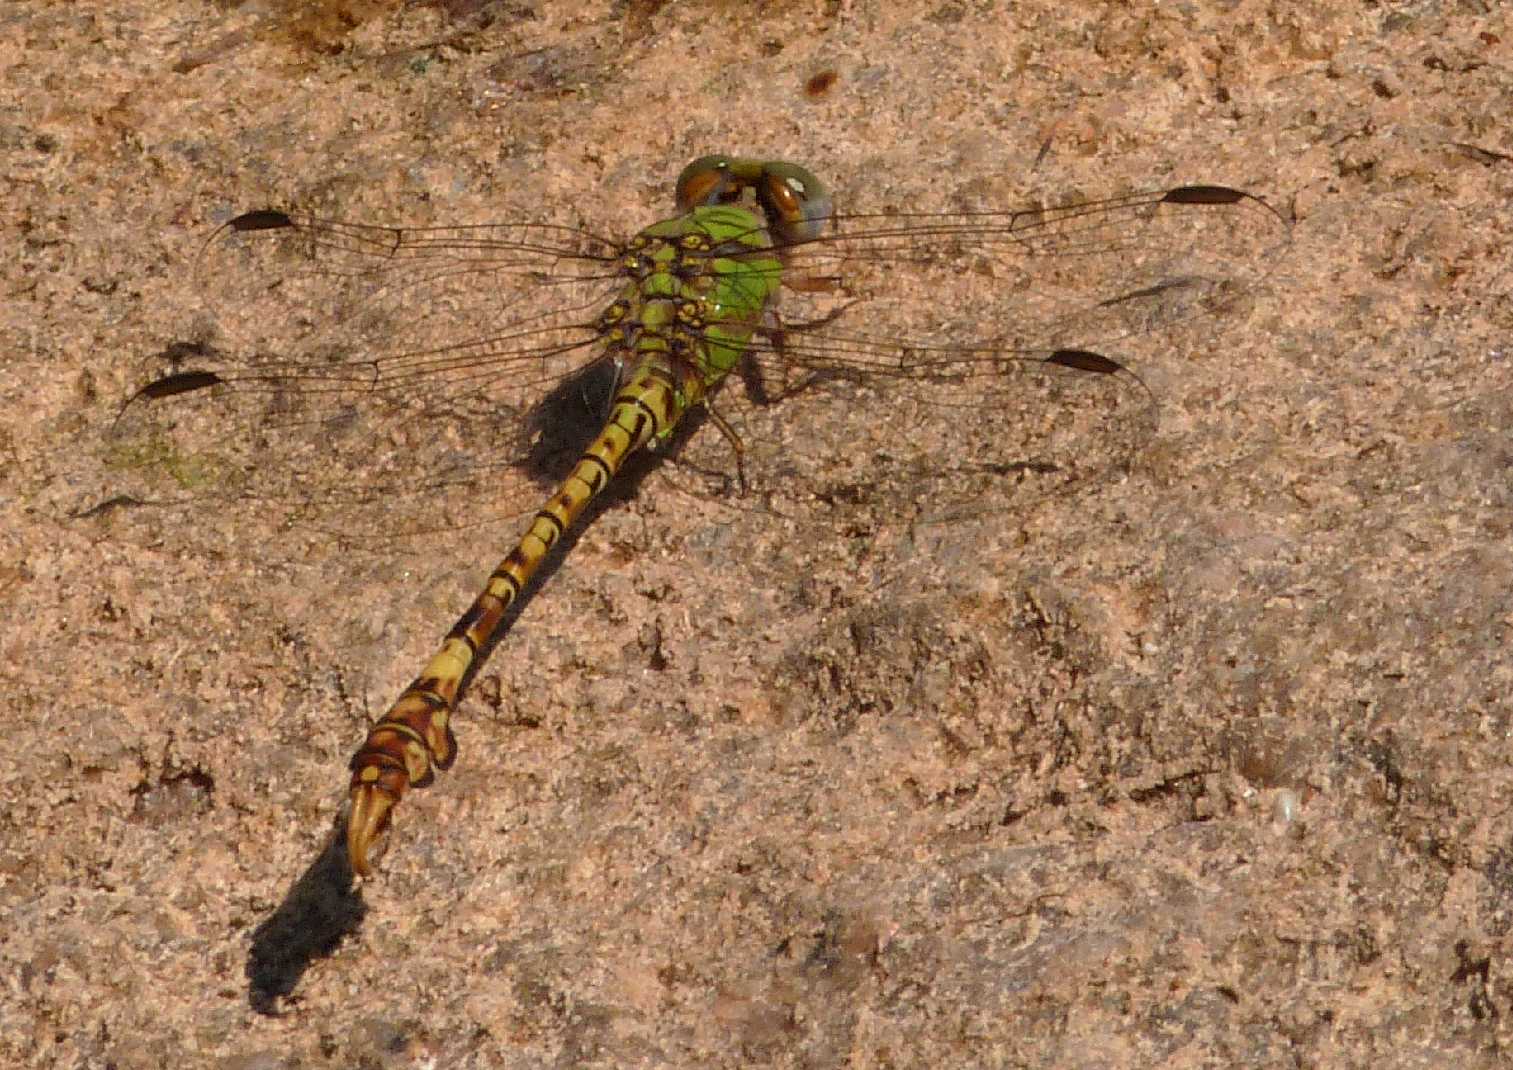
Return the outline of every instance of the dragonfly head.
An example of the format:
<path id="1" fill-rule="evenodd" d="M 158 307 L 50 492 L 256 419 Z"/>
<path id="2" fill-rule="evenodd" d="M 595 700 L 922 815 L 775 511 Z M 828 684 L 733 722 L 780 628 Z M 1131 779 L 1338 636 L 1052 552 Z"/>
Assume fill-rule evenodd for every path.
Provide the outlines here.
<path id="1" fill-rule="evenodd" d="M 799 244 L 819 237 L 833 210 L 833 200 L 821 182 L 808 170 L 792 163 L 709 154 L 694 161 L 680 173 L 676 188 L 679 211 L 687 212 L 696 207 L 738 202 L 749 189 L 765 215 L 774 242 L 779 245 Z"/>

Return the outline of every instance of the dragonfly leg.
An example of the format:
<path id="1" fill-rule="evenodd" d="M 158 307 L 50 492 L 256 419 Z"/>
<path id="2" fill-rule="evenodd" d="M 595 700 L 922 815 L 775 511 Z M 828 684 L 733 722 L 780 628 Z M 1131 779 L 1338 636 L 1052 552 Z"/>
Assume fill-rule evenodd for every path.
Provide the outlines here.
<path id="1" fill-rule="evenodd" d="M 735 457 L 739 494 L 744 497 L 748 489 L 744 468 L 744 444 L 733 426 L 720 415 L 713 406 L 706 401 L 706 410 L 711 420 L 732 448 Z"/>

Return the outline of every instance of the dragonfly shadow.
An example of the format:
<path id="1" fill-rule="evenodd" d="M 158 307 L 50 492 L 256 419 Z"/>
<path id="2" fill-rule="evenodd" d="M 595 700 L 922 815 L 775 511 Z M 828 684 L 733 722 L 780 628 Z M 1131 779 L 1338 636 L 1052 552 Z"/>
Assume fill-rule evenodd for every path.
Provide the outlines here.
<path id="1" fill-rule="evenodd" d="M 523 473 L 542 488 L 543 497 L 564 480 L 587 446 L 602 432 L 611 412 L 614 396 L 622 381 L 612 361 L 602 360 L 590 363 L 560 382 L 525 414 L 519 444 L 520 459 L 515 462 Z M 709 419 L 708 409 L 698 405 L 685 415 L 666 442 L 645 447 L 627 458 L 621 469 L 584 513 L 584 521 L 590 521 L 609 505 L 632 497 L 641 480 L 661 463 L 681 460 L 688 443 Z M 782 399 L 763 396 L 756 404 L 772 404 Z M 587 527 L 582 521 L 576 529 Z"/>
<path id="2" fill-rule="evenodd" d="M 546 490 L 562 482 L 587 445 L 602 428 L 609 414 L 619 378 L 613 361 L 597 360 L 586 365 L 560 381 L 525 413 L 517 446 L 521 458 L 516 462 L 526 475 Z"/>
<path id="3" fill-rule="evenodd" d="M 344 937 L 357 931 L 368 908 L 354 888 L 354 875 L 347 860 L 344 821 L 338 822 L 318 856 L 290 888 L 277 908 L 254 932 L 245 970 L 251 1007 L 259 1014 L 277 1016 L 279 999 L 292 994 L 306 969 L 315 961 L 332 953 Z"/>

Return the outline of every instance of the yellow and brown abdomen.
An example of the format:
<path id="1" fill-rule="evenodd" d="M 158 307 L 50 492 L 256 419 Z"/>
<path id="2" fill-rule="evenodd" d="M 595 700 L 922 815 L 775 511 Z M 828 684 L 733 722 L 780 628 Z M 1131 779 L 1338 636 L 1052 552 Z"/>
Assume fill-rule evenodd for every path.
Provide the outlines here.
<path id="1" fill-rule="evenodd" d="M 355 873 L 369 875 L 367 856 L 372 843 L 387 829 L 391 812 L 409 787 L 423 787 L 454 762 L 457 747 L 449 721 L 460 691 L 481 650 L 492 641 L 506 612 L 535 574 L 544 558 L 578 519 L 587 505 L 610 481 L 630 454 L 674 427 L 690 404 L 685 384 L 677 382 L 677 371 L 659 360 L 647 360 L 617 395 L 608 421 L 559 487 L 545 502 L 518 543 L 493 571 L 480 593 L 452 627 L 438 651 L 390 709 L 373 727 L 351 761 L 352 810 L 348 822 L 348 855 Z"/>

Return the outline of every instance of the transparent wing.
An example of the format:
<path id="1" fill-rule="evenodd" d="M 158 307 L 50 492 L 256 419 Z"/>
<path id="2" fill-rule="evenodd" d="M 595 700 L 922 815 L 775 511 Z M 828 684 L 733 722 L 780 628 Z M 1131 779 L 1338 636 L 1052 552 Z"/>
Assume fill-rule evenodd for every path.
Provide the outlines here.
<path id="1" fill-rule="evenodd" d="M 549 475 L 521 462 L 571 450 L 548 415 L 548 400 L 569 390 L 597 360 L 597 315 L 617 289 L 617 247 L 583 231 L 539 224 L 392 229 L 265 210 L 240 216 L 208 239 L 195 264 L 211 315 L 210 341 L 166 350 L 162 373 L 126 402 L 110 436 L 109 461 L 133 501 L 185 504 L 220 498 L 275 505 L 327 519 L 398 497 L 415 499 L 415 530 L 451 523 L 476 489 L 489 486 L 492 507 L 518 512 Z M 555 411 L 591 422 L 594 415 L 576 396 Z"/>
<path id="2" fill-rule="evenodd" d="M 1191 328 L 1209 323 L 1262 282 L 1290 238 L 1287 222 L 1260 198 L 1225 187 L 1193 186 L 1049 208 L 1001 212 L 838 216 L 821 239 L 786 249 L 779 330 L 755 339 L 750 369 L 768 396 L 788 395 L 782 405 L 754 408 L 737 400 L 721 402 L 750 446 L 751 468 L 780 473 L 772 482 L 831 505 L 842 502 L 942 515 L 1082 483 L 1128 461 L 1154 430 L 1158 403 L 1126 362 L 1193 343 Z"/>
<path id="3" fill-rule="evenodd" d="M 714 400 L 743 442 L 744 472 L 754 488 L 835 508 L 990 502 L 1031 480 L 1076 481 L 1126 457 L 1151 430 L 1153 400 L 1124 364 L 1129 349 L 1207 315 L 1258 281 L 1288 231 L 1279 215 L 1250 195 L 1215 187 L 1187 187 L 1067 206 L 1006 212 L 837 216 L 821 238 L 782 250 L 784 293 L 739 374 Z M 279 212 L 241 215 L 209 239 L 197 263 L 215 324 L 210 342 L 169 353 L 166 368 L 125 405 L 111 439 L 111 465 L 132 500 L 190 503 L 212 498 L 271 503 L 325 517 L 400 498 L 413 501 L 414 531 L 528 511 L 602 419 L 616 378 L 598 359 L 598 315 L 622 287 L 620 246 L 577 229 L 539 224 L 394 229 Z M 734 453 L 723 437 L 704 430 L 686 442 L 684 456 L 715 473 L 735 473 Z"/>

